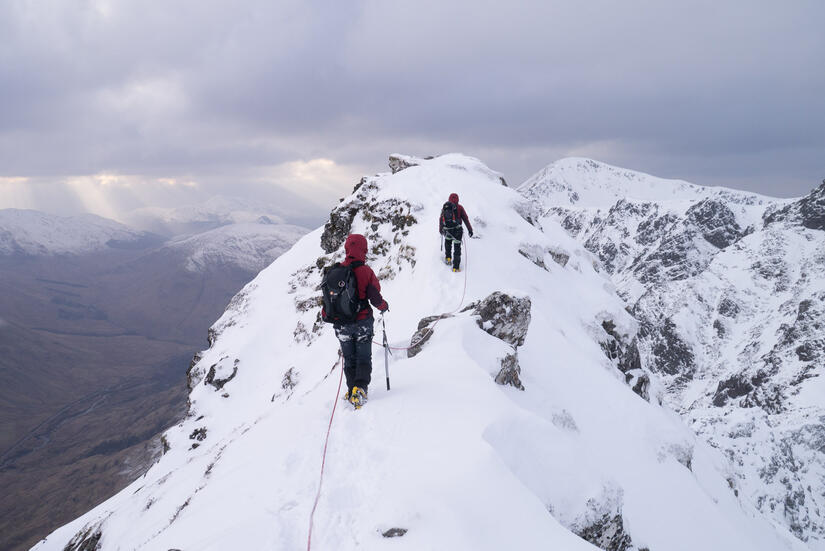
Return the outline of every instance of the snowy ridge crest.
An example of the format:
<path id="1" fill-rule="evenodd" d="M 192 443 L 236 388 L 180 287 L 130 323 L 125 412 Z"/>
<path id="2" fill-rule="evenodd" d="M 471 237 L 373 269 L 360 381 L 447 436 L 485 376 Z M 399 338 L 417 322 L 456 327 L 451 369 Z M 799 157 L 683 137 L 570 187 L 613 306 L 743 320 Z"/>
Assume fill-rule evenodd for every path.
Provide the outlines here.
<path id="1" fill-rule="evenodd" d="M 727 202 L 748 205 L 762 204 L 773 199 L 761 195 L 727 188 L 701 186 L 680 180 L 672 180 L 660 178 L 636 171 L 628 170 L 590 159 L 573 157 L 560 160 L 549 165 L 518 186 L 519 193 L 545 207 L 562 206 L 585 208 L 608 208 L 620 199 L 632 202 L 664 202 L 689 203 L 706 198 L 714 197 Z"/>
<path id="2" fill-rule="evenodd" d="M 612 353 L 630 346 L 603 344 L 630 339 L 638 327 L 604 273 L 597 272 L 595 257 L 557 225 L 535 226 L 519 213 L 525 200 L 476 159 L 452 153 L 362 180 L 351 195 L 334 209 L 327 224 L 302 238 L 242 290 L 210 332 L 210 348 L 198 355 L 190 373 L 190 410 L 186 419 L 163 436 L 168 451 L 141 479 L 92 511 L 49 536 L 35 549 L 78 549 L 85 543 L 103 549 L 151 549 L 303 548 L 318 481 L 322 447 L 338 387 L 337 338 L 318 318 L 317 291 L 323 265 L 342 258 L 342 236 L 362 232 L 369 240 L 368 262 L 381 277 L 382 292 L 391 306 L 385 322 L 391 347 L 405 348 L 427 318 L 441 316 L 417 355 L 393 354 L 389 364 L 393 391 L 383 390 L 382 349 L 375 346 L 369 404 L 358 412 L 339 404 L 330 435 L 324 483 L 314 522 L 313 543 L 315 549 L 381 549 L 385 547 L 484 550 L 557 548 L 570 550 L 615 549 L 802 550 L 805 546 L 767 521 L 732 490 L 727 459 L 692 434 L 673 413 L 633 391 Z M 478 239 L 465 239 L 463 273 L 446 269 L 436 228 L 442 203 L 454 191 L 470 216 Z M 517 352 L 520 385 L 496 383 L 505 359 Z"/>

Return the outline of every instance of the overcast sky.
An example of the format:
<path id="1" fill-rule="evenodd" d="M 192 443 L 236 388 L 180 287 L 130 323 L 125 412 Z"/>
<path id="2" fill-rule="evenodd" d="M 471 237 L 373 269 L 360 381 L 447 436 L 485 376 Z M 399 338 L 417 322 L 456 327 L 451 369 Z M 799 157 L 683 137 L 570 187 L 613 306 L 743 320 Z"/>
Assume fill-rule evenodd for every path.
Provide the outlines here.
<path id="1" fill-rule="evenodd" d="M 3 0 L 0 13 L 0 207 L 36 208 L 63 213 L 87 210 L 111 217 L 144 205 L 167 206 L 195 202 L 217 194 L 274 201 L 302 214 L 322 215 L 364 175 L 384 171 L 391 152 L 426 155 L 457 151 L 476 156 L 516 185 L 552 161 L 567 156 L 587 156 L 619 166 L 705 185 L 722 185 L 785 197 L 805 194 L 825 177 L 825 1 L 571 1 L 557 2 L 421 1 L 256 1 Z"/>

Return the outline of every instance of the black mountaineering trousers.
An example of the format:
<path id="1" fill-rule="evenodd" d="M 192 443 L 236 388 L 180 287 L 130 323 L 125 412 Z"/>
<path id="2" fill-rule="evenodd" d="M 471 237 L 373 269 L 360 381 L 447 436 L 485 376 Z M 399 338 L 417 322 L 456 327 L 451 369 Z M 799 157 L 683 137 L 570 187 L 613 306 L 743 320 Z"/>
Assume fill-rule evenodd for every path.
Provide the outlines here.
<path id="1" fill-rule="evenodd" d="M 452 266 L 457 269 L 460 267 L 461 253 L 461 241 L 463 233 L 463 228 L 459 226 L 459 227 L 450 229 L 444 228 L 445 242 L 445 258 L 452 258 Z M 454 245 L 454 249 L 451 255 L 451 249 Z"/>
<path id="2" fill-rule="evenodd" d="M 373 333 L 373 327 L 374 317 L 370 317 L 348 324 L 334 324 L 335 335 L 339 340 L 344 361 L 344 371 L 349 392 L 355 386 L 360 388 L 367 389 L 371 379 L 371 352 Z"/>

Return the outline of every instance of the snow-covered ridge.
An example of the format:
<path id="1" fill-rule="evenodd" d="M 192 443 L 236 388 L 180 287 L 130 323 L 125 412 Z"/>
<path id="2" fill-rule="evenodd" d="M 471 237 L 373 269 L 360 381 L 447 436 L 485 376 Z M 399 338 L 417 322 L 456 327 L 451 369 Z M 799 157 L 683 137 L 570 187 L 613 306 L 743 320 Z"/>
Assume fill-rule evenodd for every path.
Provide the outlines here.
<path id="1" fill-rule="evenodd" d="M 324 484 L 314 519 L 312 549 L 557 549 L 690 550 L 802 550 L 804 546 L 766 520 L 730 486 L 731 467 L 722 454 L 696 438 L 672 412 L 634 392 L 617 362 L 632 345 L 611 346 L 635 334 L 638 326 L 590 254 L 558 225 L 534 226 L 521 215 L 523 199 L 476 159 L 454 154 L 421 160 L 394 173 L 365 178 L 332 213 L 328 224 L 304 237 L 238 294 L 210 332 L 210 348 L 197 356 L 189 374 L 191 408 L 186 419 L 163 436 L 167 451 L 145 476 L 89 513 L 53 533 L 35 549 L 229 549 L 295 549 L 307 546 L 307 528 L 317 488 L 324 437 L 338 393 L 337 338 L 318 318 L 317 296 L 322 267 L 342 258 L 342 236 L 352 232 L 365 233 L 371 246 L 367 261 L 382 278 L 382 291 L 391 306 L 386 321 L 391 346 L 406 347 L 424 318 L 442 317 L 416 355 L 395 354 L 389 365 L 393 391 L 384 391 L 380 347 L 376 347 L 369 404 L 358 412 L 338 406 L 327 451 Z M 441 206 L 451 191 L 459 194 L 479 238 L 465 241 L 464 271 L 456 274 L 445 268 L 435 227 Z M 503 369 L 517 370 L 519 385 L 495 383 Z M 505 305 L 499 316 L 480 313 L 496 302 Z M 385 539 L 393 527 L 407 530 L 401 538 Z M 530 312 L 515 323 L 507 321 L 515 310 Z M 509 337 L 499 318 L 519 331 Z"/>
<path id="2" fill-rule="evenodd" d="M 727 188 L 701 186 L 680 180 L 664 179 L 640 172 L 621 168 L 590 159 L 571 157 L 550 164 L 517 187 L 521 194 L 546 207 L 571 206 L 582 208 L 608 208 L 621 199 L 632 202 L 666 202 L 689 203 L 711 197 L 746 205 L 759 205 L 776 200 L 761 195 Z"/>
<path id="3" fill-rule="evenodd" d="M 120 223 L 91 214 L 67 217 L 47 214 L 33 210 L 3 209 L 0 213 L 0 255 L 16 254 L 33 255 L 79 254 L 109 249 L 146 247 L 159 241 L 157 237 L 147 233 L 134 230 Z"/>
<path id="4" fill-rule="evenodd" d="M 656 392 L 663 401 L 678 411 L 703 438 L 729 455 L 735 467 L 732 481 L 738 492 L 776 522 L 785 525 L 814 549 L 825 549 L 825 458 L 821 449 L 825 438 L 825 394 L 823 365 L 825 346 L 817 329 L 825 324 L 825 197 L 825 183 L 807 197 L 787 200 L 658 179 L 584 160 L 564 160 L 562 169 L 552 165 L 519 187 L 532 206 L 531 212 L 545 228 L 559 225 L 597 257 L 642 326 L 637 339 L 643 366 L 665 385 Z"/>

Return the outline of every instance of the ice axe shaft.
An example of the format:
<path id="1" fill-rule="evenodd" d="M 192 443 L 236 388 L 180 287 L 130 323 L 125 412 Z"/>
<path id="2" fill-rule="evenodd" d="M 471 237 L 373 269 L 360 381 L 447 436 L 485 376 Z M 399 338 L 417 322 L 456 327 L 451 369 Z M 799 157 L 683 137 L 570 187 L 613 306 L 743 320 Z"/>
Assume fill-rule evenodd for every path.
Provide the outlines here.
<path id="1" fill-rule="evenodd" d="M 383 313 L 382 315 L 383 339 L 383 344 L 385 352 L 385 366 L 386 382 L 387 390 L 390 391 L 390 381 L 388 369 L 388 362 L 389 348 L 386 333 L 386 327 Z"/>

